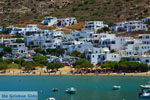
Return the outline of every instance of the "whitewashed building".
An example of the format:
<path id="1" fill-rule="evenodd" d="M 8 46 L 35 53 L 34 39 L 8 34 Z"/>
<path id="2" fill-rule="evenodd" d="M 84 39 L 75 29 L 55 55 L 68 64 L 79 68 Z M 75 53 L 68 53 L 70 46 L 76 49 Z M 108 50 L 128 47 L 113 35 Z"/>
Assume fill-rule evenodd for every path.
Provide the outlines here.
<path id="1" fill-rule="evenodd" d="M 64 32 L 63 31 L 59 31 L 53 30 L 52 29 L 51 34 L 54 38 L 58 37 L 62 37 L 64 34 Z"/>
<path id="2" fill-rule="evenodd" d="M 93 65 L 103 64 L 108 61 L 118 61 L 116 62 L 120 61 L 121 58 L 119 54 L 114 53 L 110 53 L 109 49 L 107 48 L 94 48 L 92 49 L 88 49 L 86 52 L 86 59 L 90 60 Z"/>
<path id="3" fill-rule="evenodd" d="M 144 18 L 141 20 L 144 25 L 146 22 L 150 22 L 150 17 L 146 17 L 148 18 Z"/>
<path id="4" fill-rule="evenodd" d="M 52 26 L 56 24 L 57 24 L 57 18 L 55 17 L 45 17 L 43 21 L 40 23 L 44 25 Z"/>
<path id="5" fill-rule="evenodd" d="M 65 27 L 76 24 L 77 22 L 76 18 L 74 17 L 70 17 L 68 18 L 64 18 L 58 19 L 57 24 L 56 23 L 55 27 Z"/>
<path id="6" fill-rule="evenodd" d="M 12 54 L 27 54 L 28 52 L 28 48 L 24 46 L 26 45 L 23 43 L 9 43 L 11 44 L 7 44 L 6 47 L 11 47 L 12 49 Z"/>
<path id="7" fill-rule="evenodd" d="M 142 31 L 140 30 L 145 31 L 147 31 L 147 24 L 144 24 L 140 21 L 127 21 L 129 22 L 124 22 L 116 23 L 116 25 L 111 27 L 111 31 L 112 33 L 119 32 L 117 33 L 125 32 L 132 33 L 130 32 L 138 31 Z"/>
<path id="8" fill-rule="evenodd" d="M 92 30 L 96 33 L 98 29 L 100 29 L 104 27 L 108 27 L 108 25 L 104 24 L 103 21 L 87 21 L 86 23 L 85 21 L 85 26 L 83 30 Z"/>

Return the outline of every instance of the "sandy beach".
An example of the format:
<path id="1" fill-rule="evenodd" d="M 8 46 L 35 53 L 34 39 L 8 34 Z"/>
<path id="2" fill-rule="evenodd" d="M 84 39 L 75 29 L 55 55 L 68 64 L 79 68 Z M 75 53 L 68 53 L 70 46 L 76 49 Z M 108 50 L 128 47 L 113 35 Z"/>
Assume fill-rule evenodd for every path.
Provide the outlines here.
<path id="1" fill-rule="evenodd" d="M 49 73 L 51 74 L 47 73 L 38 73 L 34 74 L 30 73 L 12 73 L 14 74 L 10 73 L 4 73 L 2 74 L 1 72 L 0 76 L 42 76 L 40 75 L 45 76 L 72 76 L 70 75 L 75 76 L 148 76 L 149 78 L 150 74 L 149 72 L 149 74 L 145 73 L 126 73 L 126 75 L 122 74 L 113 73 L 109 74 L 96 74 L 92 73 L 84 74 L 79 74 L 65 73 L 67 74 L 61 73 L 61 74 L 57 72 L 58 73 Z"/>
<path id="2" fill-rule="evenodd" d="M 58 69 L 60 70 L 55 73 L 47 73 L 40 68 L 38 68 L 38 70 L 30 72 L 31 73 L 23 73 L 21 69 L 7 69 L 5 73 L 0 73 L 0 76 L 42 76 L 40 75 L 47 76 L 55 76 L 53 75 L 60 76 L 68 76 L 66 75 L 70 76 L 68 75 L 81 76 L 150 76 L 150 72 L 138 73 L 101 73 L 97 74 L 95 73 L 81 74 L 72 74 L 71 72 L 72 68 L 70 67 L 65 67 L 60 69 Z"/>

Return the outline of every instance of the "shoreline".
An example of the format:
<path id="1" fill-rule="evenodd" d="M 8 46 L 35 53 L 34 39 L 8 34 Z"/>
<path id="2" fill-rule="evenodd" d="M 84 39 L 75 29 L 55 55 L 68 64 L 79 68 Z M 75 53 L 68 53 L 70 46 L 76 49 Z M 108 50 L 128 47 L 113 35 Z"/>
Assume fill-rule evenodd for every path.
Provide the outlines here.
<path id="1" fill-rule="evenodd" d="M 83 74 L 78 74 L 66 73 L 62 73 L 61 74 L 59 73 L 54 74 L 56 73 L 49 73 L 51 74 L 47 73 L 38 73 L 34 74 L 28 73 L 0 73 L 0 76 L 99 76 L 97 77 L 104 76 L 115 76 L 113 77 L 117 76 L 139 76 L 143 77 L 141 76 L 150 77 L 150 72 L 146 72 L 144 73 L 127 73 L 124 75 L 124 73 L 119 74 L 117 73 L 113 73 L 107 74 L 109 73 L 103 74 L 97 74 L 93 73 Z"/>
<path id="2" fill-rule="evenodd" d="M 150 76 L 150 72 L 145 72 L 129 73 L 91 73 L 83 74 L 85 73 L 75 74 L 71 73 L 72 70 L 74 70 L 70 67 L 65 67 L 60 69 L 58 69 L 60 70 L 55 73 L 48 73 L 44 71 L 46 70 L 43 70 L 40 68 L 35 71 L 33 71 L 29 73 L 22 72 L 22 69 L 10 69 L 6 70 L 5 74 L 4 72 L 2 73 L 1 71 L 0 76 L 148 76 L 146 77 Z"/>

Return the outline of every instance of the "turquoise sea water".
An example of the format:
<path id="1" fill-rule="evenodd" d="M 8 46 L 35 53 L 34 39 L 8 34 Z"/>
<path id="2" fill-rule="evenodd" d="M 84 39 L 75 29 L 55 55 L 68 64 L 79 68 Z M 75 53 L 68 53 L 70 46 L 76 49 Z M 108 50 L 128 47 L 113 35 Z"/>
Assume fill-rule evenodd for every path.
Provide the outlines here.
<path id="1" fill-rule="evenodd" d="M 140 84 L 146 84 L 150 81 L 150 77 L 125 77 L 121 76 L 119 77 L 105 76 L 99 77 L 101 76 L 0 76 L 0 91 L 38 91 L 39 96 L 39 100 L 45 100 L 50 97 L 54 97 L 57 100 L 124 100 L 122 99 L 129 100 L 145 100 L 145 99 L 140 99 L 138 98 L 138 94 L 140 91 L 138 89 Z M 66 94 L 65 92 L 64 92 L 67 87 L 75 87 L 77 90 L 77 94 L 73 95 Z M 113 85 L 121 85 L 121 89 L 117 91 L 113 91 L 112 88 Z M 59 90 L 59 92 L 52 92 L 52 88 L 58 88 Z M 146 99 L 147 100 L 150 100 L 150 99 Z"/>

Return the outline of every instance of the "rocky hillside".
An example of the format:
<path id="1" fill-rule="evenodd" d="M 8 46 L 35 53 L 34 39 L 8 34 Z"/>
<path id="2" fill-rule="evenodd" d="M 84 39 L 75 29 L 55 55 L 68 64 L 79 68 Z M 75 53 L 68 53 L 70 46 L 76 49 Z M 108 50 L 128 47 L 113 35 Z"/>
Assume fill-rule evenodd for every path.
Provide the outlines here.
<path id="1" fill-rule="evenodd" d="M 58 9 L 60 9 L 65 6 L 69 4 L 70 3 L 74 3 L 72 2 L 76 0 L 0 0 L 0 24 L 13 24 L 20 23 L 28 21 L 36 21 L 40 20 L 43 16 L 46 16 L 53 12 L 54 12 Z"/>
<path id="2" fill-rule="evenodd" d="M 48 16 L 67 17 L 73 16 L 76 17 L 79 21 L 92 20 L 104 20 L 107 24 L 111 24 L 117 21 L 133 20 L 137 20 L 150 15 L 150 0 L 0 0 L 0 24 L 12 24 L 28 22 L 34 23 L 35 22 L 40 22 L 44 16 Z"/>

